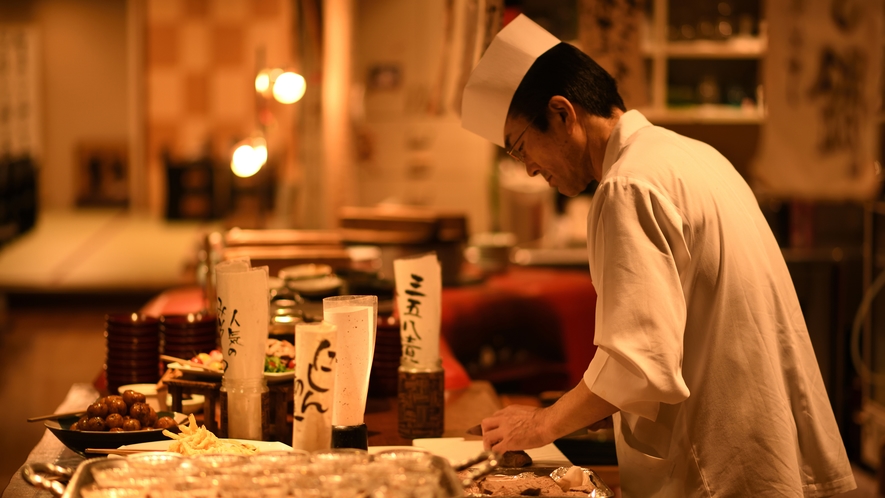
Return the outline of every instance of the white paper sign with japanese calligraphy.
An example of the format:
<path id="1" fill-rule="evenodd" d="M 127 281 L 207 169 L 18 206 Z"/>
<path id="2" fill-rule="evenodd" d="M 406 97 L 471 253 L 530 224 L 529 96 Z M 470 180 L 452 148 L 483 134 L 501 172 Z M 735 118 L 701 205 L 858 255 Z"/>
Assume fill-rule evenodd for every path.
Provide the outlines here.
<path id="1" fill-rule="evenodd" d="M 324 450 L 331 447 L 332 422 L 332 410 L 334 401 L 336 368 L 338 363 L 336 348 L 337 329 L 334 325 L 324 321 L 317 323 L 300 323 L 296 325 L 295 342 L 295 373 L 293 397 L 294 406 L 293 421 L 293 448 L 308 451 Z"/>
<path id="2" fill-rule="evenodd" d="M 394 260 L 394 270 L 396 285 L 396 299 L 401 326 L 402 355 L 401 366 L 408 368 L 432 369 L 440 366 L 439 350 L 441 318 L 441 267 L 435 252 L 418 257 Z"/>
<path id="3" fill-rule="evenodd" d="M 249 260 L 238 259 L 219 263 L 216 267 L 217 296 L 216 305 L 220 348 L 223 356 L 225 379 L 240 380 L 262 378 L 264 373 L 265 351 L 268 335 L 269 306 L 268 279 L 268 267 L 252 268 Z"/>

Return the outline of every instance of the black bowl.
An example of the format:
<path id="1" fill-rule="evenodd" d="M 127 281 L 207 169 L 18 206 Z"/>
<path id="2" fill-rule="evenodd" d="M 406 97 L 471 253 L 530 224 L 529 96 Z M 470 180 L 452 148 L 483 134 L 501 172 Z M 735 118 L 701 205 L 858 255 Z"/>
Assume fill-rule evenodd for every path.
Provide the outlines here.
<path id="1" fill-rule="evenodd" d="M 79 431 L 70 430 L 69 427 L 78 420 L 78 417 L 68 417 L 55 420 L 48 420 L 44 424 L 63 444 L 73 451 L 87 457 L 96 455 L 86 453 L 86 448 L 107 449 L 114 449 L 124 445 L 163 440 L 173 441 L 163 434 L 163 429 L 151 429 L 127 432 Z M 187 416 L 181 413 L 165 412 L 158 412 L 158 417 L 171 416 L 180 424 L 187 422 Z M 178 432 L 179 428 L 175 427 L 170 432 Z"/>

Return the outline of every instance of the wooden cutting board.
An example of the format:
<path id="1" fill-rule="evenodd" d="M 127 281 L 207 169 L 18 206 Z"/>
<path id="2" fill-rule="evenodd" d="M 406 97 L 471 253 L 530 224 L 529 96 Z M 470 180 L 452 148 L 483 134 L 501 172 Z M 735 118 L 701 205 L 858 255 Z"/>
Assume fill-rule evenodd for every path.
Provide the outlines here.
<path id="1" fill-rule="evenodd" d="M 436 455 L 446 458 L 453 466 L 483 452 L 483 442 L 479 440 L 465 440 L 464 438 L 452 437 L 450 438 L 429 438 L 413 440 L 413 446 L 425 449 Z M 572 466 L 571 462 L 551 443 L 540 448 L 525 450 L 533 460 L 532 466 L 541 467 L 553 467 Z"/>

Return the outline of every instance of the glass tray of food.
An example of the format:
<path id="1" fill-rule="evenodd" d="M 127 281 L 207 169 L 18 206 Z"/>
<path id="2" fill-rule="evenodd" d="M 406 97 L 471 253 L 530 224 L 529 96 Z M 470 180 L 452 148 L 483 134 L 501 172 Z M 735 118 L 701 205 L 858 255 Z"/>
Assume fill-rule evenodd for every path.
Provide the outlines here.
<path id="1" fill-rule="evenodd" d="M 447 498 L 467 496 L 580 496 L 603 498 L 614 496 L 610 489 L 590 470 L 577 467 L 550 469 L 533 468 L 510 469 L 497 467 L 494 459 L 485 467 L 458 474 L 446 459 L 421 450 L 392 450 L 371 455 L 363 450 L 343 449 L 313 452 L 291 451 L 244 452 L 250 445 L 244 441 L 232 453 L 205 453 L 186 457 L 174 452 L 143 452 L 120 458 L 98 458 L 85 461 L 75 470 L 40 463 L 26 464 L 22 471 L 24 479 L 36 487 L 43 487 L 64 498 L 168 496 L 287 496 L 320 498 L 326 496 L 382 496 L 390 498 Z"/>
<path id="2" fill-rule="evenodd" d="M 22 470 L 24 479 L 36 487 L 46 488 L 58 496 L 74 498 L 109 497 L 186 496 L 222 497 L 227 496 L 289 496 L 319 498 L 330 496 L 383 496 L 387 498 L 446 498 L 466 496 L 584 496 L 596 498 L 612 497 L 613 493 L 592 471 L 580 467 L 542 468 L 501 467 L 502 456 L 486 451 L 475 458 L 453 466 L 444 458 L 421 449 L 399 448 L 371 454 L 364 450 L 350 449 L 331 449 L 310 453 L 291 449 L 285 445 L 273 446 L 254 441 L 219 439 L 189 415 L 189 424 L 179 426 L 179 432 L 162 431 L 171 440 L 165 450 L 153 446 L 151 451 L 136 451 L 121 458 L 101 458 L 86 460 L 75 470 L 42 463 L 26 464 Z"/>
<path id="3" fill-rule="evenodd" d="M 463 487 L 446 459 L 422 452 L 371 455 L 361 450 L 330 450 L 311 454 L 296 451 L 256 453 L 251 455 L 231 454 L 205 454 L 188 457 L 168 452 L 150 452 L 131 455 L 124 458 L 99 458 L 84 461 L 75 471 L 45 464 L 27 464 L 22 471 L 25 480 L 35 486 L 49 489 L 55 494 L 64 498 L 174 496 L 200 496 L 211 497 L 234 496 L 291 496 L 320 498 L 324 496 L 368 496 L 446 498 L 463 496 Z M 66 486 L 58 482 L 59 477 L 71 478 Z"/>

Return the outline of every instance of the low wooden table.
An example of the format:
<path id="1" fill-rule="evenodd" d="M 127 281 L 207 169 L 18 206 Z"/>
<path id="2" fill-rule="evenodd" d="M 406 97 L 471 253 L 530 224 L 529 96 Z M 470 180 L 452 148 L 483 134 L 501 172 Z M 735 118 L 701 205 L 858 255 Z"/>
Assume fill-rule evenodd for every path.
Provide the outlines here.
<path id="1" fill-rule="evenodd" d="M 224 417 L 220 415 L 221 409 L 220 404 L 224 398 L 220 391 L 221 381 L 211 381 L 177 378 L 164 381 L 172 398 L 171 411 L 182 412 L 184 395 L 204 395 L 203 411 L 200 417 L 196 417 L 206 428 L 220 437 L 224 437 L 228 434 Z M 265 439 L 279 441 L 291 445 L 292 431 L 289 406 L 293 398 L 293 384 L 290 380 L 283 382 L 268 383 L 268 401 L 269 409 L 263 422 Z"/>
<path id="2" fill-rule="evenodd" d="M 172 398 L 171 411 L 181 413 L 183 410 L 183 400 L 185 395 L 200 395 L 204 396 L 203 413 L 202 421 L 208 430 L 214 433 L 218 433 L 218 425 L 217 418 L 213 416 L 206 417 L 205 414 L 215 414 L 218 403 L 219 393 L 221 382 L 202 381 L 181 379 L 169 379 L 164 381 Z"/>

